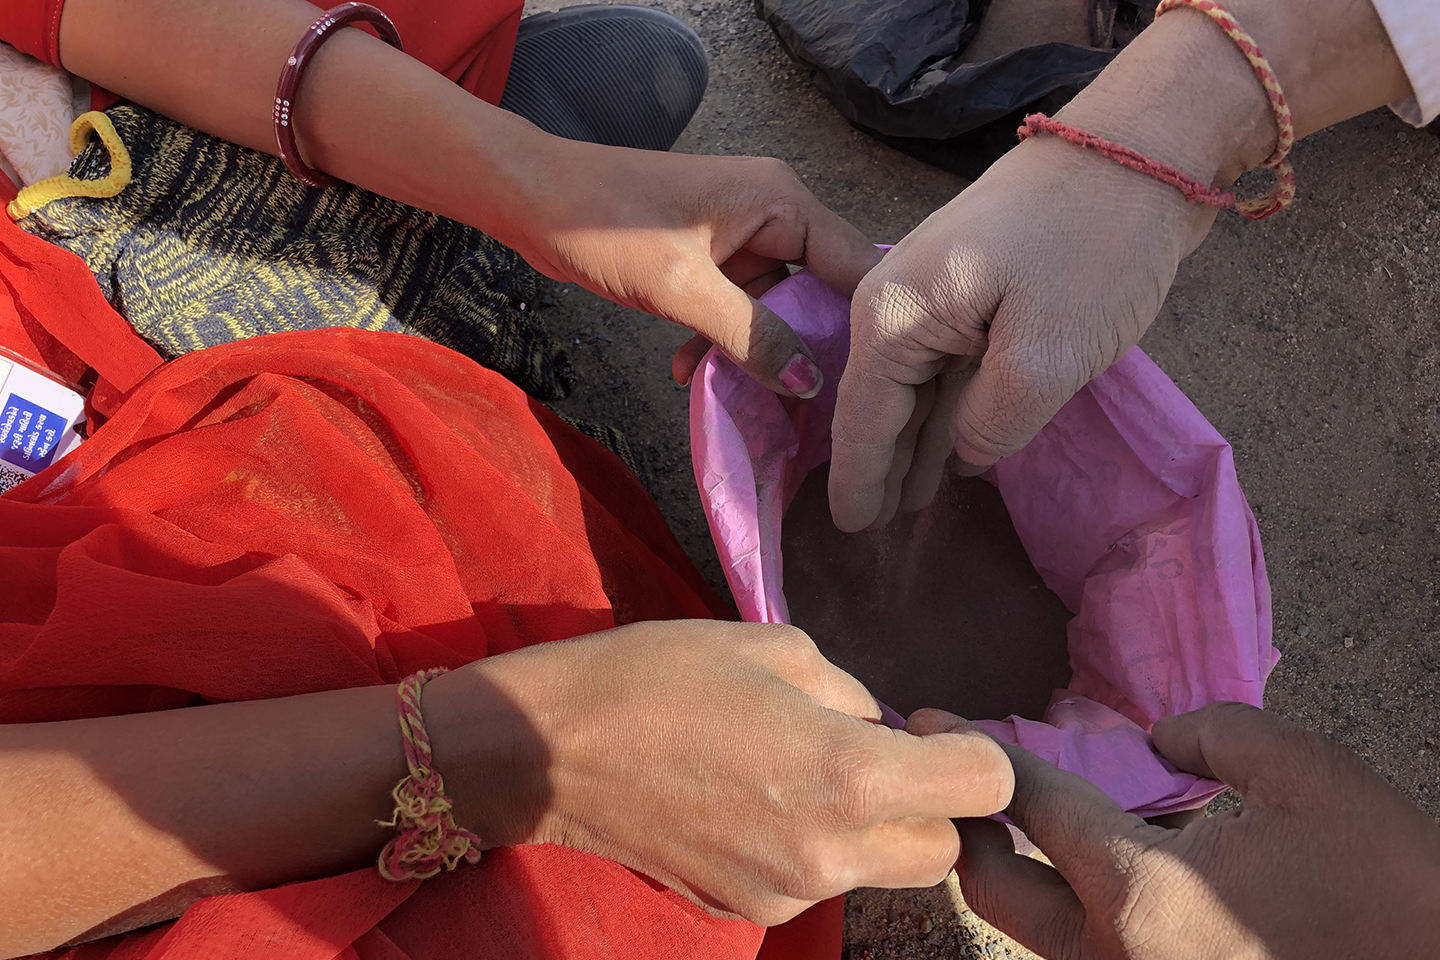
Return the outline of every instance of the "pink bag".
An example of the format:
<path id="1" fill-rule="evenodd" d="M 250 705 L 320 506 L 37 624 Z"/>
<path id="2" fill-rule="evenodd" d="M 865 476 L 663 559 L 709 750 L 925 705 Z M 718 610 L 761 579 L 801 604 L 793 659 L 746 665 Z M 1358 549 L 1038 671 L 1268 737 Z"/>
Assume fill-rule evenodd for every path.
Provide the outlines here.
<path id="1" fill-rule="evenodd" d="M 1201 806 L 1223 789 L 1218 783 L 1177 771 L 1154 751 L 1147 732 L 1156 720 L 1226 699 L 1261 705 L 1265 680 L 1280 655 L 1272 645 L 1270 595 L 1256 523 L 1238 483 L 1229 446 L 1166 375 L 1136 347 L 1073 398 L 1028 446 L 990 471 L 1022 542 L 1045 583 L 1075 615 L 1067 630 L 1073 682 L 1053 695 L 1043 723 L 1015 717 L 980 724 L 995 737 L 1020 746 L 1097 784 L 1125 808 L 1147 817 Z M 849 344 L 849 302 L 805 271 L 776 286 L 761 299 L 809 344 L 827 380 L 814 400 L 782 399 L 754 382 L 715 349 L 704 359 L 691 390 L 690 423 L 694 469 L 709 526 L 740 612 L 750 622 L 789 622 L 781 571 L 781 517 L 807 474 L 830 458 L 830 427 Z"/>

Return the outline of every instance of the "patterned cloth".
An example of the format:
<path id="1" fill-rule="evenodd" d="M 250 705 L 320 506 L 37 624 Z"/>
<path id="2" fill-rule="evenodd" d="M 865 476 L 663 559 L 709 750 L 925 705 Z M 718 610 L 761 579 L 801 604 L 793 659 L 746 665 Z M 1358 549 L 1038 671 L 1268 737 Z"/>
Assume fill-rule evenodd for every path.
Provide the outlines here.
<path id="1" fill-rule="evenodd" d="M 61 70 L 21 53 L 7 44 L 0 43 L 0 169 L 20 186 L 63 173 L 70 163 L 69 135 L 71 122 L 88 107 L 88 85 Z"/>
<path id="2" fill-rule="evenodd" d="M 338 327 L 409 332 L 443 344 L 499 372 L 539 399 L 558 399 L 570 393 L 568 358 L 534 318 L 543 280 L 518 254 L 476 229 L 348 185 L 322 190 L 306 187 L 288 174 L 279 160 L 195 131 L 139 107 L 122 105 L 107 112 L 131 154 L 135 181 L 114 199 L 58 199 L 19 223 L 25 230 L 78 254 L 91 268 L 107 298 L 147 341 L 168 356 L 271 332 Z M 108 172 L 109 155 L 95 140 L 75 161 L 71 174 L 86 179 Z"/>

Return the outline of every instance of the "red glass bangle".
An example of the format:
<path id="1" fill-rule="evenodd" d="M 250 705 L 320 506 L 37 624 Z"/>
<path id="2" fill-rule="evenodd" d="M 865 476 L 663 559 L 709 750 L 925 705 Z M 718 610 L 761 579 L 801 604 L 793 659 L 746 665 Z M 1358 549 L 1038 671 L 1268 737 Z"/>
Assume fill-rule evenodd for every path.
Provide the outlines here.
<path id="1" fill-rule="evenodd" d="M 315 21 L 294 48 L 280 76 L 273 109 L 273 121 L 279 156 L 293 176 L 311 186 L 324 188 L 339 184 L 339 180 L 309 167 L 301 157 L 291 120 L 294 109 L 296 92 L 310 60 L 323 43 L 338 30 L 359 22 L 367 22 L 373 25 L 382 40 L 399 50 L 403 49 L 397 29 L 383 11 L 367 3 L 346 2 L 328 10 Z"/>

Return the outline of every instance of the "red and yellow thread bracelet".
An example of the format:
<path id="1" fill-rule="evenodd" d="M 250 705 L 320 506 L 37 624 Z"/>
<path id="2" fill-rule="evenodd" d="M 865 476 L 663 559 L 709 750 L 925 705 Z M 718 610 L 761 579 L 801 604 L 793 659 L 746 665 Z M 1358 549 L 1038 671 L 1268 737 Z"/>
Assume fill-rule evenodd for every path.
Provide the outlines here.
<path id="1" fill-rule="evenodd" d="M 1295 197 L 1296 185 L 1293 167 L 1288 158 L 1295 141 L 1295 132 L 1292 115 L 1277 75 L 1251 36 L 1243 30 L 1236 19 L 1215 0 L 1161 0 L 1156 10 L 1156 18 L 1176 8 L 1189 7 L 1209 16 L 1241 50 L 1262 86 L 1270 103 L 1277 129 L 1276 150 L 1260 165 L 1275 171 L 1277 184 L 1267 196 L 1240 201 L 1236 206 L 1238 211 L 1251 220 L 1262 220 L 1287 207 Z"/>
<path id="2" fill-rule="evenodd" d="M 1288 157 L 1295 140 L 1293 120 L 1278 78 L 1256 43 L 1239 25 L 1233 16 L 1214 0 L 1162 0 L 1156 11 L 1157 17 L 1173 9 L 1188 6 L 1209 16 L 1241 50 L 1250 64 L 1267 95 L 1277 127 L 1277 142 L 1274 152 L 1261 165 L 1275 171 L 1277 186 L 1266 196 L 1237 201 L 1235 194 L 1201 182 L 1170 166 L 1122 145 L 1040 114 L 1028 115 L 1018 132 L 1021 141 L 1042 133 L 1061 137 L 1084 148 L 1096 150 L 1119 164 L 1148 175 L 1179 189 L 1190 203 L 1223 207 L 1234 205 L 1241 214 L 1251 220 L 1263 220 L 1290 205 L 1296 194 L 1295 174 Z"/>
<path id="3" fill-rule="evenodd" d="M 421 690 L 426 682 L 446 672 L 445 668 L 434 668 L 408 676 L 397 685 L 398 716 L 409 774 L 397 784 L 392 793 L 395 804 L 392 819 L 380 824 L 397 828 L 397 834 L 383 849 L 378 859 L 379 872 L 386 879 L 396 881 L 431 878 L 444 870 L 453 870 L 462 860 L 473 864 L 481 859 L 481 840 L 477 835 L 458 826 L 453 817 L 453 802 L 445 793 L 443 780 L 433 765 L 433 752 L 420 709 Z"/>

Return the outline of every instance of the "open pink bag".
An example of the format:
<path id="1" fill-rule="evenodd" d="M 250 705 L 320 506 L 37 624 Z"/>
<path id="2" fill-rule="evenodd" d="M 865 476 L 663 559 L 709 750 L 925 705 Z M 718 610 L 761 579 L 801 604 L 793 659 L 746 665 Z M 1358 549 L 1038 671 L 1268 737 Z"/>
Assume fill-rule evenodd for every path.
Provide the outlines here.
<path id="1" fill-rule="evenodd" d="M 1053 695 L 1043 723 L 1017 718 L 981 722 L 989 732 L 1091 780 L 1128 810 L 1148 816 L 1197 807 L 1221 791 L 1220 784 L 1177 771 L 1154 751 L 1147 732 L 1155 720 L 1226 699 L 1261 705 L 1265 679 L 1280 656 L 1272 645 L 1270 593 L 1256 524 L 1237 480 L 1230 447 L 1165 374 L 1137 348 L 1073 398 L 1028 446 L 990 471 L 1033 565 L 1074 616 L 1067 629 L 1073 682 Z M 849 301 L 803 271 L 762 297 L 811 347 L 827 381 L 820 395 L 808 402 L 778 397 L 753 381 L 715 349 L 704 359 L 691 388 L 690 420 L 694 469 L 709 526 L 739 610 L 748 622 L 790 622 L 782 585 L 781 518 L 808 472 L 830 459 L 830 426 L 849 345 Z"/>

